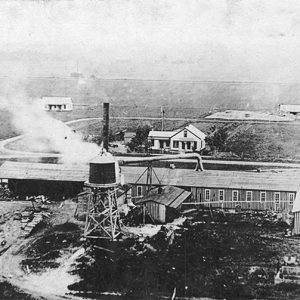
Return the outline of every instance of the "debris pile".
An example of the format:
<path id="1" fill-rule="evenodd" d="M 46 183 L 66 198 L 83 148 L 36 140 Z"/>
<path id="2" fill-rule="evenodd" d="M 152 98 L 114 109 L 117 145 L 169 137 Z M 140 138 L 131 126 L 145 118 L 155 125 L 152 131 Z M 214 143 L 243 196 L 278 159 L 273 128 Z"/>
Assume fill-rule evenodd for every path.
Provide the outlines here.
<path id="1" fill-rule="evenodd" d="M 205 297 L 227 299 L 243 299 L 264 298 L 281 299 L 285 298 L 287 290 L 294 295 L 300 292 L 300 288 L 292 290 L 274 285 L 274 279 L 276 272 L 278 257 L 282 257 L 288 251 L 292 253 L 299 253 L 300 246 L 291 239 L 285 239 L 284 234 L 285 230 L 288 225 L 271 212 L 255 212 L 227 213 L 205 209 L 197 213 L 193 211 L 186 221 L 176 224 L 176 231 L 170 229 L 175 226 L 161 226 L 157 234 L 152 237 L 126 239 L 122 243 L 111 245 L 107 242 L 94 241 L 92 246 L 87 248 L 87 255 L 78 261 L 78 271 L 81 281 L 69 287 L 81 296 L 118 293 L 131 299 L 146 299 L 156 296 L 171 297 L 176 289 L 176 297 Z"/>

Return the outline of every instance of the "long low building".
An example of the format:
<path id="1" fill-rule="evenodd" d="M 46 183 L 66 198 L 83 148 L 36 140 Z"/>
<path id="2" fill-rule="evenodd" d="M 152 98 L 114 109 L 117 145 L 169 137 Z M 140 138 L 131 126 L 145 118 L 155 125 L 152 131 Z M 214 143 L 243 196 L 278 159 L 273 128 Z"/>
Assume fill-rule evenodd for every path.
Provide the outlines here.
<path id="1" fill-rule="evenodd" d="M 153 186 L 176 186 L 184 189 L 192 193 L 191 200 L 187 203 L 197 205 L 204 205 L 214 207 L 221 207 L 227 209 L 232 209 L 239 206 L 243 209 L 284 211 L 291 212 L 297 194 L 300 189 L 300 170 L 289 170 L 254 172 L 209 170 L 202 172 L 184 169 L 155 168 L 152 178 L 152 182 Z M 88 165 L 77 165 L 47 164 L 12 162 L 7 161 L 0 168 L 0 179 L 8 179 L 9 187 L 16 192 L 24 195 L 29 193 L 33 194 L 46 192 L 57 190 L 62 192 L 65 188 L 69 196 L 82 190 L 85 181 L 87 181 L 89 176 L 89 169 Z M 142 177 L 145 167 L 137 167 L 127 166 L 121 168 L 126 183 L 131 184 L 132 188 L 131 194 L 133 199 L 137 200 L 144 196 L 148 189 L 146 182 L 147 175 L 146 171 Z"/>

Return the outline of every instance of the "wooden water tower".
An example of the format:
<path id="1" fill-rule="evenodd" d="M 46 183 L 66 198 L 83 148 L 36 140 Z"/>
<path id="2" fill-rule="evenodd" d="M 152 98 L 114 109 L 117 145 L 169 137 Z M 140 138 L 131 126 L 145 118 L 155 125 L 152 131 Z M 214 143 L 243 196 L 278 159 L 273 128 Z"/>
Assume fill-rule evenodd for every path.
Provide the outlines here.
<path id="1" fill-rule="evenodd" d="M 91 161 L 89 165 L 90 166 L 89 173 L 89 181 L 85 183 L 90 192 L 88 201 L 84 236 L 87 238 L 101 238 L 108 239 L 115 241 L 121 232 L 119 221 L 119 213 L 117 207 L 117 192 L 119 185 L 119 169 L 118 162 L 109 154 L 104 152 L 103 154 L 98 156 Z"/>

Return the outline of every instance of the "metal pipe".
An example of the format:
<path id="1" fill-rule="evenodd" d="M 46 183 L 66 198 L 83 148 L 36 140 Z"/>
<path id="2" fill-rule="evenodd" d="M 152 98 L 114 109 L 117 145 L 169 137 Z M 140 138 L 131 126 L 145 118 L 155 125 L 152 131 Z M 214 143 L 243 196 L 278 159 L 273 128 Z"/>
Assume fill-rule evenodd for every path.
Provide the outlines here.
<path id="1" fill-rule="evenodd" d="M 103 102 L 103 127 L 102 131 L 103 143 L 103 148 L 107 150 L 105 151 L 108 151 L 109 141 L 109 103 L 105 102 L 104 104 Z"/>
<path id="2" fill-rule="evenodd" d="M 204 171 L 202 160 L 202 157 L 197 153 L 186 153 L 188 154 L 168 155 L 159 156 L 149 157 L 143 157 L 135 159 L 129 160 L 123 159 L 119 160 L 119 164 L 121 165 L 125 165 L 137 163 L 148 162 L 159 161 L 164 160 L 183 159 L 192 158 L 196 158 L 197 160 L 197 162 L 195 170 L 198 171 Z"/>

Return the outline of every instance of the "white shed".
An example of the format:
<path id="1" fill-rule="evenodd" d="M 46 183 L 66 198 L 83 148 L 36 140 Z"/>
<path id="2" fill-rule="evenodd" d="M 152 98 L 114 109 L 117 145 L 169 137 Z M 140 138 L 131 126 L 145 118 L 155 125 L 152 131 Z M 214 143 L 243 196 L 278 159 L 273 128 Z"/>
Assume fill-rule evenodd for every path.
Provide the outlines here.
<path id="1" fill-rule="evenodd" d="M 72 111 L 73 109 L 73 105 L 72 98 L 70 97 L 42 97 L 43 106 L 44 110 L 51 111 Z"/>

